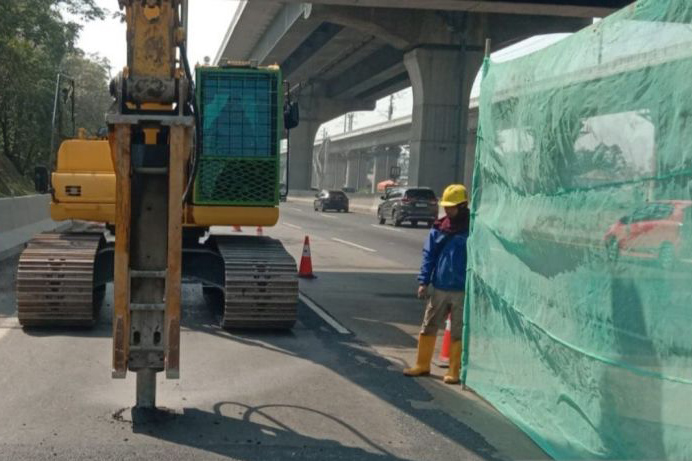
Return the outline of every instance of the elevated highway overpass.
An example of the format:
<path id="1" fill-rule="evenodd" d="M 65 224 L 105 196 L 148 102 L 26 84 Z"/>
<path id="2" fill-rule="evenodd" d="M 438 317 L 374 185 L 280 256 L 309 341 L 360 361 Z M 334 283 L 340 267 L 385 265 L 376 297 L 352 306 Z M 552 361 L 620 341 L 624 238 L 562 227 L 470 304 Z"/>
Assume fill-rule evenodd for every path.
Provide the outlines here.
<path id="1" fill-rule="evenodd" d="M 316 140 L 313 147 L 313 168 L 312 187 L 318 188 L 337 189 L 347 188 L 359 190 L 370 187 L 373 191 L 375 185 L 381 181 L 388 179 L 393 166 L 399 166 L 409 161 L 401 152 L 401 146 L 410 146 L 410 138 L 412 122 L 412 115 L 405 116 Z M 478 116 L 477 100 L 472 100 L 469 111 L 468 128 L 468 140 L 462 181 L 467 184 L 471 182 L 477 130 Z M 406 166 L 401 173 L 408 175 Z M 282 155 L 287 154 L 283 149 Z"/>
<path id="2" fill-rule="evenodd" d="M 535 35 L 575 31 L 591 23 L 594 16 L 604 16 L 628 4 L 631 0 L 397 0 L 320 0 L 310 3 L 294 1 L 252 0 L 241 3 L 215 58 L 216 63 L 232 60 L 253 60 L 262 65 L 279 63 L 298 98 L 301 110 L 301 124 L 291 135 L 290 185 L 293 190 L 310 188 L 313 169 L 312 151 L 316 133 L 321 124 L 348 112 L 373 109 L 377 99 L 409 86 L 413 88 L 413 112 L 409 138 L 411 150 L 409 180 L 412 185 L 428 185 L 439 191 L 449 182 L 462 180 L 465 176 L 468 112 L 471 86 L 482 62 L 485 38 L 491 39 L 494 50 Z"/>

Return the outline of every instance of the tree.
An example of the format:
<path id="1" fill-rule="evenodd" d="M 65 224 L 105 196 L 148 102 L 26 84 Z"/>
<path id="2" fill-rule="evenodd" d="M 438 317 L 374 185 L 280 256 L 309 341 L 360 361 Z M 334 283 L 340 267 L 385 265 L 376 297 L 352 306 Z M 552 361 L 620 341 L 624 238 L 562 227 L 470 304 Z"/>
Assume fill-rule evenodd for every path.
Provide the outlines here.
<path id="1" fill-rule="evenodd" d="M 80 25 L 64 17 L 69 14 L 78 19 L 90 20 L 104 17 L 104 11 L 97 7 L 94 0 L 0 0 L 0 80 L 0 155 L 7 157 L 21 174 L 27 174 L 35 164 L 48 162 L 50 154 L 50 135 L 55 77 L 66 55 L 74 49 L 74 44 L 80 29 Z"/>
<path id="2" fill-rule="evenodd" d="M 108 59 L 95 55 L 85 55 L 81 50 L 68 54 L 63 62 L 62 71 L 73 78 L 75 82 L 75 124 L 77 128 L 85 128 L 88 134 L 94 136 L 100 128 L 105 127 L 105 114 L 112 102 L 108 87 L 108 83 L 110 79 L 110 64 Z"/>

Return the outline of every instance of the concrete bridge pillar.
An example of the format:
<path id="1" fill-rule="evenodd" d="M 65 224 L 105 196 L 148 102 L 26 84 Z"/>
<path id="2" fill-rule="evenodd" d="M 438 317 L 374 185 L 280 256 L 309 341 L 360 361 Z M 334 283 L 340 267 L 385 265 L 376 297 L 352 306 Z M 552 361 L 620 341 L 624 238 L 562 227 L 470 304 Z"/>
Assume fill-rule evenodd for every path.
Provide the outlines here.
<path id="1" fill-rule="evenodd" d="M 335 178 L 334 189 L 341 189 L 347 185 L 347 161 L 340 155 L 334 157 L 335 171 Z"/>
<path id="2" fill-rule="evenodd" d="M 374 174 L 371 193 L 375 193 L 377 188 L 377 184 L 383 180 L 387 179 L 388 175 L 387 168 L 387 158 L 386 151 L 382 153 L 378 153 L 375 157 Z"/>
<path id="3" fill-rule="evenodd" d="M 345 113 L 362 110 L 373 110 L 376 101 L 355 99 L 336 99 L 324 97 L 324 91 L 318 87 L 311 86 L 302 90 L 298 98 L 298 102 L 300 110 L 300 124 L 290 132 L 289 187 L 294 190 L 306 190 L 311 187 L 313 168 L 313 150 L 315 138 L 319 128 L 322 124 Z"/>
<path id="4" fill-rule="evenodd" d="M 478 110 L 469 113 L 467 138 L 466 147 L 466 154 L 464 171 L 463 182 L 470 191 L 472 183 L 473 173 L 475 165 L 475 155 L 477 142 L 478 120 Z"/>
<path id="5" fill-rule="evenodd" d="M 365 188 L 371 187 L 372 181 L 368 177 L 373 169 L 374 158 L 370 153 L 362 152 L 360 156 L 358 188 L 359 190 Z"/>
<path id="6" fill-rule="evenodd" d="M 374 177 L 373 188 L 373 192 L 376 192 L 376 185 L 380 182 L 390 178 L 391 167 L 396 166 L 398 159 L 398 146 L 393 148 L 388 148 L 377 153 L 375 159 Z"/>
<path id="7" fill-rule="evenodd" d="M 345 178 L 346 162 L 337 154 L 329 154 L 325 171 L 325 177 L 323 183 L 325 188 L 340 190 L 345 185 Z"/>
<path id="8" fill-rule="evenodd" d="M 280 183 L 285 184 L 286 180 L 286 154 L 284 153 L 280 153 L 280 165 L 279 169 L 280 173 L 279 175 L 280 179 Z"/>
<path id="9" fill-rule="evenodd" d="M 346 180 L 346 187 L 357 189 L 358 185 L 359 166 L 360 154 L 359 152 L 350 152 L 347 157 Z"/>
<path id="10" fill-rule="evenodd" d="M 368 179 L 370 160 L 362 151 L 349 153 L 348 157 L 346 173 L 347 181 L 347 187 L 353 188 L 359 190 L 367 186 L 368 184 Z"/>
<path id="11" fill-rule="evenodd" d="M 421 46 L 405 54 L 404 62 L 409 74 L 413 90 L 413 105 L 409 175 L 409 185 L 431 187 L 438 195 L 450 183 L 463 181 L 465 176 L 467 129 L 470 93 L 473 82 L 482 62 L 483 54 L 477 47 L 472 51 L 456 46 Z"/>
<path id="12" fill-rule="evenodd" d="M 289 189 L 294 190 L 306 190 L 310 189 L 312 176 L 313 162 L 313 147 L 317 131 L 323 122 L 323 120 L 305 113 L 301 107 L 301 120 L 299 125 L 290 132 L 289 164 L 288 179 Z"/>

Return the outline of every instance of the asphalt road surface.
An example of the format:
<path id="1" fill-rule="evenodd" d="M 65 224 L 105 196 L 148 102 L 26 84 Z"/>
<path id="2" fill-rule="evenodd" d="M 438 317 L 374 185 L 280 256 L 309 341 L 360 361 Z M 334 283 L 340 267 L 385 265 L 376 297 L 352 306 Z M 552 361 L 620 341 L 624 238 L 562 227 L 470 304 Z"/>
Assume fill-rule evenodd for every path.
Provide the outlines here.
<path id="1" fill-rule="evenodd" d="M 276 235 L 301 234 L 309 235 L 311 239 L 326 240 L 341 245 L 351 253 L 358 256 L 357 269 L 378 266 L 378 260 L 381 267 L 416 272 L 420 264 L 422 245 L 429 231 L 425 226 L 413 227 L 407 223 L 398 228 L 390 224 L 379 225 L 374 212 L 370 214 L 358 212 L 315 212 L 310 203 L 298 202 L 290 202 L 282 206 L 280 224 Z M 344 254 L 340 254 L 337 265 L 344 268 L 346 262 Z M 316 258 L 321 258 L 321 254 L 316 252 Z M 317 259 L 318 264 L 324 264 L 322 260 Z"/>
<path id="2" fill-rule="evenodd" d="M 297 326 L 290 332 L 230 333 L 218 328 L 216 315 L 204 304 L 199 285 L 185 285 L 183 293 L 184 312 L 181 353 L 181 380 L 168 381 L 159 375 L 157 401 L 162 411 L 142 419 L 132 415 L 135 378 L 131 373 L 125 381 L 110 378 L 112 288 L 108 289 L 98 325 L 92 329 L 24 330 L 17 324 L 13 288 L 16 258 L 0 261 L 0 459 L 86 459 L 389 460 L 431 460 L 541 458 L 546 456 L 520 432 L 472 394 L 440 383 L 444 370 L 435 369 L 431 378 L 415 380 L 403 377 L 400 369 L 413 360 L 421 306 L 414 296 L 421 246 L 428 230 L 377 225 L 374 216 L 357 213 L 314 213 L 309 203 L 283 203 L 280 225 L 263 232 L 284 242 L 292 254 L 299 258 L 305 234 L 310 236 L 316 280 L 301 281 L 302 299 Z"/>

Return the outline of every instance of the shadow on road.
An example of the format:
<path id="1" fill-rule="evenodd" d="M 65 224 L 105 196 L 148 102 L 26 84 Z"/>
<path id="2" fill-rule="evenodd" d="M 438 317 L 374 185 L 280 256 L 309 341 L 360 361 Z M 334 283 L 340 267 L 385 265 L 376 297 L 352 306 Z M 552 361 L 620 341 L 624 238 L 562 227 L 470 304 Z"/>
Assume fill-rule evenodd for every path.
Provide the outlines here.
<path id="1" fill-rule="evenodd" d="M 334 416 L 303 406 L 272 404 L 252 407 L 238 402 L 220 402 L 215 405 L 212 413 L 187 407 L 179 413 L 162 410 L 139 412 L 132 410 L 132 428 L 135 433 L 144 434 L 154 438 L 236 459 L 251 461 L 282 460 L 288 457 L 307 460 L 362 460 L 367 461 L 404 460 L 377 444 L 353 427 Z M 358 444 L 368 448 L 347 446 L 333 440 L 316 438 L 300 434 L 279 416 L 271 414 L 272 410 L 286 410 L 291 412 L 294 418 L 304 415 L 322 419 L 324 425 L 329 424 L 349 433 Z M 288 453 L 287 447 L 295 447 L 293 453 Z M 263 420 L 264 424 L 256 421 Z"/>
<path id="2" fill-rule="evenodd" d="M 356 321 L 358 335 L 338 335 L 320 318 L 304 305 L 299 305 L 299 322 L 293 332 L 231 333 L 219 328 L 217 316 L 212 306 L 205 307 L 200 288 L 184 288 L 183 299 L 184 303 L 183 328 L 206 333 L 231 341 L 310 361 L 330 370 L 421 423 L 421 430 L 438 433 L 459 446 L 460 456 L 466 450 L 486 459 L 500 459 L 498 451 L 476 432 L 445 412 L 425 406 L 434 399 L 420 382 L 403 376 L 399 367 L 377 353 L 370 345 L 374 343 L 393 348 L 415 348 L 415 340 L 397 325 L 405 325 L 416 329 L 422 314 L 422 305 L 413 295 L 416 282 L 413 274 L 369 273 L 353 273 L 320 274 L 321 293 L 329 293 L 329 304 L 324 304 L 333 315 L 346 323 Z M 320 414 L 324 418 L 340 425 L 356 436 L 367 449 L 349 447 L 332 440 L 322 440 L 299 434 L 277 420 L 265 426 L 250 420 L 250 415 L 263 415 L 268 406 L 252 408 L 235 403 L 221 403 L 212 413 L 190 408 L 185 408 L 182 414 L 165 421 L 135 423 L 134 430 L 157 438 L 223 455 L 250 460 L 284 459 L 288 447 L 304 447 L 296 455 L 298 459 L 347 459 L 370 460 L 398 459 L 387 450 L 376 445 L 364 435 L 332 415 Z M 110 337 L 112 292 L 110 288 L 101 309 L 99 324 L 92 330 L 58 329 L 25 331 L 32 336 L 61 335 L 79 337 Z M 221 407 L 238 406 L 244 415 L 242 419 L 231 418 L 221 413 Z M 293 412 L 317 412 L 307 407 L 292 407 Z"/>
<path id="3" fill-rule="evenodd" d="M 217 327 L 190 322 L 189 328 L 196 329 L 242 344 L 262 348 L 312 362 L 329 369 L 415 419 L 431 430 L 440 434 L 469 451 L 485 459 L 499 459 L 501 454 L 482 437 L 472 429 L 446 413 L 435 409 L 422 408 L 426 405 L 413 405 L 417 402 L 432 402 L 433 396 L 416 380 L 404 377 L 399 367 L 380 355 L 367 344 L 353 335 L 338 335 L 307 307 L 301 304 L 299 308 L 299 323 L 310 331 L 320 341 L 321 349 L 307 348 L 302 336 L 288 333 L 276 335 L 261 333 L 229 333 Z M 388 459 L 381 456 L 363 458 L 354 453 L 354 459 Z M 392 347 L 399 345 L 392 343 Z"/>

